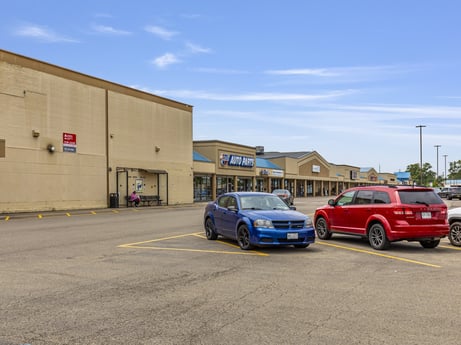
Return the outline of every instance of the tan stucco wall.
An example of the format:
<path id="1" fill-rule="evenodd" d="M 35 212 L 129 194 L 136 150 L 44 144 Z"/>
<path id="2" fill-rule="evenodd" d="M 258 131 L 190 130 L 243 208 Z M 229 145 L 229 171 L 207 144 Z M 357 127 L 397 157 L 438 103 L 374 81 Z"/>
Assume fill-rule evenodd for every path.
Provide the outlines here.
<path id="1" fill-rule="evenodd" d="M 215 163 L 209 162 L 194 161 L 193 164 L 193 169 L 196 174 L 201 174 L 199 173 L 206 174 L 214 174 L 215 172 Z"/>
<path id="2" fill-rule="evenodd" d="M 220 175 L 237 176 L 255 176 L 256 170 L 256 165 L 251 168 L 223 166 L 220 165 L 220 158 L 221 154 L 234 154 L 243 156 L 252 157 L 255 161 L 256 155 L 255 147 L 253 147 L 214 140 L 215 141 L 194 141 L 194 150 L 206 157 L 215 163 L 216 174 Z"/>
<path id="3" fill-rule="evenodd" d="M 157 176 L 135 169 L 161 170 L 168 174 L 168 189 L 166 183 L 166 174 L 160 176 L 160 193 L 168 196 L 168 204 L 191 203 L 193 186 L 192 145 L 192 107 L 45 63 L 0 50 L 0 139 L 2 143 L 0 153 L 0 213 L 41 210 L 95 208 L 108 207 L 109 194 L 116 191 L 117 167 L 136 168 L 129 172 L 133 178 L 144 177 L 146 193 L 157 194 Z M 76 152 L 63 152 L 63 133 L 76 134 Z M 53 145 L 56 150 L 52 153 L 48 152 L 47 145 Z"/>
<path id="4" fill-rule="evenodd" d="M 109 188 L 112 193 L 116 191 L 115 176 L 118 167 L 123 167 L 154 170 L 165 170 L 168 174 L 168 200 L 170 204 L 191 203 L 192 199 L 193 180 L 192 147 L 192 116 L 191 112 L 154 103 L 138 98 L 117 93 L 109 92 L 108 96 L 109 120 L 109 165 L 112 169 L 109 179 Z M 146 194 L 157 194 L 152 191 L 146 191 Z M 166 200 L 166 195 L 162 195 L 162 199 Z"/>
<path id="5" fill-rule="evenodd" d="M 5 139 L 6 148 L 5 157 L 0 159 L 0 211 L 42 210 L 68 208 L 102 207 L 106 205 L 105 150 L 105 112 L 104 91 L 97 88 L 68 81 L 68 80 L 8 63 L 0 62 L 0 93 L 1 115 L 0 138 Z M 62 136 L 64 132 L 77 134 L 77 153 L 62 152 Z M 57 150 L 51 155 L 46 149 L 51 143 Z M 37 138 L 32 135 L 33 130 L 40 133 Z"/>
<path id="6" fill-rule="evenodd" d="M 304 160 L 300 163 L 299 170 L 299 174 L 300 176 L 304 176 L 321 177 L 326 178 L 330 177 L 330 166 L 326 164 L 323 160 L 319 159 L 316 155 L 313 155 L 308 158 Z M 317 166 L 320 167 L 320 172 L 313 172 L 313 166 Z"/>

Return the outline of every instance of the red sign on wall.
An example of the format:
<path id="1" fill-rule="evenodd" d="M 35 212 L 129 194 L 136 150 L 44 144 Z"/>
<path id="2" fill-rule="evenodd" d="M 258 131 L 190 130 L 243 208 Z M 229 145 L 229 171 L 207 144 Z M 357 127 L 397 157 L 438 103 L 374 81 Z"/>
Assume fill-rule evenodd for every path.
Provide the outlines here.
<path id="1" fill-rule="evenodd" d="M 75 153 L 77 145 L 76 144 L 76 134 L 70 133 L 63 133 L 63 151 L 66 152 L 71 152 Z"/>

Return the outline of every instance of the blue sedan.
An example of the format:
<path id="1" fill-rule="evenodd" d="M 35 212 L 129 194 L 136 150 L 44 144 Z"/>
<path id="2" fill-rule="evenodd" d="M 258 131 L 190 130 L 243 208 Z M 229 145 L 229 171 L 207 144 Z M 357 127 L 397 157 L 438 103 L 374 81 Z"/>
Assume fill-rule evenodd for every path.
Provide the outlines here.
<path id="1" fill-rule="evenodd" d="M 256 246 L 291 245 L 297 248 L 305 248 L 315 241 L 315 234 L 312 221 L 308 216 L 296 211 L 294 207 L 290 207 L 277 196 L 273 194 L 254 192 L 234 192 L 221 195 L 217 199 L 206 206 L 204 214 L 204 221 L 205 233 L 208 240 L 215 240 L 220 236 L 236 240 L 242 250 L 248 250 Z"/>

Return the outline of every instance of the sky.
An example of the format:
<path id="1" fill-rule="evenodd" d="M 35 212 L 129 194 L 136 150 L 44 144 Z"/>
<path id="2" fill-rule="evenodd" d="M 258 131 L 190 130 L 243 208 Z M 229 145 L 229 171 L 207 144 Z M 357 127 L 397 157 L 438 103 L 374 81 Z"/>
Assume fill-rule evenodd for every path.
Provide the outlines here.
<path id="1" fill-rule="evenodd" d="M 218 140 L 250 146 L 263 146 L 266 151 L 316 151 L 330 163 L 374 168 L 379 172 L 404 172 L 409 164 L 419 164 L 420 157 L 442 176 L 451 161 L 461 160 L 461 21 L 461 1 L 457 0 L 260 0 L 173 0 L 165 1 L 149 0 L 113 1 L 105 0 L 24 0 L 3 2 L 0 14 L 0 48 L 18 54 L 188 104 L 193 106 L 193 140 Z"/>

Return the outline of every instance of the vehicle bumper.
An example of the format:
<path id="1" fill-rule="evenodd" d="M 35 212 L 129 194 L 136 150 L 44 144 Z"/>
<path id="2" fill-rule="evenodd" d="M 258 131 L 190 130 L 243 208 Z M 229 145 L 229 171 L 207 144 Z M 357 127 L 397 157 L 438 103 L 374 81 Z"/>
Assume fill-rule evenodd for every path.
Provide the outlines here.
<path id="1" fill-rule="evenodd" d="M 254 245 L 258 246 L 289 245 L 299 245 L 310 244 L 315 242 L 315 232 L 313 227 L 311 228 L 300 229 L 292 230 L 282 230 L 262 228 L 258 228 L 254 229 L 250 241 Z"/>
<path id="2" fill-rule="evenodd" d="M 431 239 L 438 239 L 446 237 L 449 233 L 449 227 L 448 222 L 447 224 L 425 225 L 416 226 L 414 225 L 402 224 L 394 226 L 392 230 L 387 234 L 389 241 L 395 241 L 402 240 L 415 241 Z"/>

